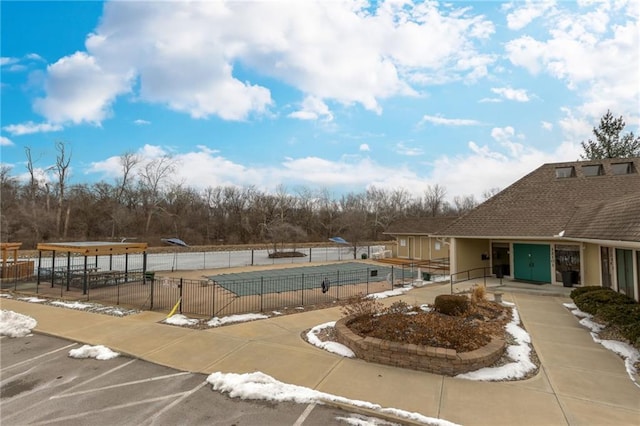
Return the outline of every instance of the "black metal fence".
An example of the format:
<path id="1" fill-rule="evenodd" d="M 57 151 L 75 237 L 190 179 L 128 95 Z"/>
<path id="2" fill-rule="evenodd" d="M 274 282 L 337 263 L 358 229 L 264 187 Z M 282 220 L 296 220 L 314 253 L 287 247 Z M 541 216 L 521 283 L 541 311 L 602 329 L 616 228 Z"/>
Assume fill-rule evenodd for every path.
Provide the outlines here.
<path id="1" fill-rule="evenodd" d="M 366 295 L 392 289 L 396 286 L 413 281 L 417 275 L 417 270 L 398 267 L 368 267 L 356 270 L 344 271 L 337 266 L 335 271 L 328 270 L 320 273 L 282 275 L 274 277 L 265 276 L 242 280 L 225 280 L 215 281 L 211 279 L 193 280 L 178 278 L 157 277 L 151 272 L 144 273 L 140 270 L 116 273 L 88 275 L 85 271 L 73 276 L 66 273 L 59 273 L 52 269 L 49 276 L 41 272 L 40 280 L 4 282 L 1 288 L 44 296 L 114 305 L 146 310 L 170 311 L 177 304 L 179 313 L 208 317 L 257 312 L 264 312 L 303 308 L 310 305 L 329 304 L 361 294 Z"/>

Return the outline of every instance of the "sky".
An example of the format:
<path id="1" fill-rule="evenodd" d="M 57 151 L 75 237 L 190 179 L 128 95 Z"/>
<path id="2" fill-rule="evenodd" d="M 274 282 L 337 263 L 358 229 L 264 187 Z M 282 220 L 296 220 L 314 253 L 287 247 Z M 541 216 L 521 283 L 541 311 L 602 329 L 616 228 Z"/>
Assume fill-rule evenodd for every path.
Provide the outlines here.
<path id="1" fill-rule="evenodd" d="M 305 1 L 199 2 L 161 1 L 1 1 L 1 163 L 22 179 L 27 176 L 25 148 L 29 148 L 41 179 L 55 180 L 50 169 L 56 159 L 55 142 L 63 142 L 71 156 L 71 183 L 114 182 L 121 175 L 120 156 L 131 152 L 140 158 L 139 166 L 168 155 L 177 166 L 170 182 L 200 189 L 230 185 L 276 191 L 324 190 L 337 197 L 348 192 L 362 192 L 371 186 L 388 190 L 404 189 L 416 197 L 435 184 L 445 187 L 448 197 L 474 195 L 479 201 L 487 190 L 506 187 L 544 163 L 577 160 L 592 129 L 608 109 L 628 122 L 626 130 L 638 133 L 640 118 L 640 1 L 420 1 Z"/>

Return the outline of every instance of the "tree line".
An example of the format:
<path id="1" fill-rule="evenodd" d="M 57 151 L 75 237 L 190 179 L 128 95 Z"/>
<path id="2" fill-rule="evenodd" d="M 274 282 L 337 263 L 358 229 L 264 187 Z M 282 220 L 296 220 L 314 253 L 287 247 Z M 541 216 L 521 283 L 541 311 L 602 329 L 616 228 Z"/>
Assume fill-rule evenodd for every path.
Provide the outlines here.
<path id="1" fill-rule="evenodd" d="M 372 187 L 360 193 L 352 192 L 334 198 L 327 189 L 314 190 L 304 187 L 289 191 L 284 185 L 269 193 L 253 187 L 219 186 L 198 190 L 173 180 L 176 164 L 168 155 L 146 162 L 136 154 L 128 152 L 119 157 L 119 177 L 112 182 L 69 184 L 69 174 L 72 156 L 68 146 L 63 142 L 56 142 L 56 161 L 48 172 L 50 178 L 44 179 L 29 148 L 25 148 L 28 179 L 18 179 L 7 165 L 2 165 L 0 172 L 1 241 L 23 241 L 23 248 L 33 248 L 39 242 L 135 239 L 159 246 L 162 238 L 177 237 L 192 245 L 245 244 L 279 244 L 285 242 L 319 242 L 338 235 L 353 243 L 386 239 L 383 233 L 392 221 L 405 217 L 422 217 L 463 214 L 479 204 L 473 196 L 455 197 L 451 203 L 446 200 L 446 189 L 440 185 L 429 186 L 421 196 L 414 196 L 404 189 L 389 190 Z M 497 190 L 484 194 L 488 198 Z"/>

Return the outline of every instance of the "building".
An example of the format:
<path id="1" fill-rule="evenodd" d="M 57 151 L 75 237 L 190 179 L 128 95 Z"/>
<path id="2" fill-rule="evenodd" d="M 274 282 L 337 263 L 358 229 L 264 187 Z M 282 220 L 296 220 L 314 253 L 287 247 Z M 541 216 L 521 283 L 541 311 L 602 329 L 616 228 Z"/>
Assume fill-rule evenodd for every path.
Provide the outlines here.
<path id="1" fill-rule="evenodd" d="M 486 267 L 493 274 L 521 281 L 562 285 L 598 285 L 610 288 L 640 300 L 640 158 L 626 158 L 545 164 L 508 187 L 453 223 L 430 236 L 445 240 L 449 245 L 451 270 L 455 281 L 455 273 Z"/>
<path id="2" fill-rule="evenodd" d="M 393 256 L 402 259 L 421 261 L 422 260 L 433 260 L 447 258 L 449 257 L 448 246 L 441 237 L 434 236 L 435 233 L 447 227 L 455 221 L 458 217 L 426 217 L 424 218 L 407 218 L 401 219 L 390 224 L 384 234 L 389 235 L 394 237 L 396 244 L 394 251 Z"/>

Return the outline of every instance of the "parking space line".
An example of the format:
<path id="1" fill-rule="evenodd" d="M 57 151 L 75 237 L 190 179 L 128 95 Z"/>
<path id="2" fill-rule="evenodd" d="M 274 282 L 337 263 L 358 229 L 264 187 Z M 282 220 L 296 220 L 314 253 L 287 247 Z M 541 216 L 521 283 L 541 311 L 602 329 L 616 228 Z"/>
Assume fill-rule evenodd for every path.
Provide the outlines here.
<path id="1" fill-rule="evenodd" d="M 64 398 L 74 396 L 116 388 L 121 387 L 137 384 L 144 383 L 152 382 L 153 381 L 162 380 L 183 375 L 192 374 L 188 372 L 180 372 L 173 374 L 167 375 L 154 377 L 145 379 L 122 383 L 117 384 L 108 386 L 70 393 L 66 393 L 62 395 L 55 395 L 49 398 L 49 400 Z"/>
<path id="2" fill-rule="evenodd" d="M 89 379 L 83 382 L 79 383 L 64 391 L 57 395 L 63 395 L 83 385 L 85 385 L 96 380 L 114 372 L 131 364 L 137 360 L 133 359 L 126 363 L 113 368 Z"/>
<path id="3" fill-rule="evenodd" d="M 315 408 L 316 404 L 314 403 L 310 403 L 305 409 L 298 419 L 296 421 L 293 426 L 301 426 L 304 422 L 313 409 Z"/>
<path id="4" fill-rule="evenodd" d="M 169 404 L 155 414 L 149 419 L 142 424 L 146 425 L 152 425 L 158 417 L 159 417 L 165 412 L 169 410 L 200 389 L 208 383 L 205 381 L 197 385 L 197 386 Z"/>
<path id="5" fill-rule="evenodd" d="M 28 363 L 52 354 L 69 348 L 73 346 L 77 345 L 77 343 L 73 343 L 71 344 L 63 347 L 32 358 L 25 360 L 4 368 L 0 369 L 0 373 L 5 371 Z"/>
<path id="6" fill-rule="evenodd" d="M 36 367 L 34 366 L 25 371 L 18 373 L 3 380 L 0 381 L 0 387 L 4 386 L 5 384 L 14 380 L 17 378 L 27 374 L 31 372 Z"/>
<path id="7" fill-rule="evenodd" d="M 78 418 L 90 415 L 102 413 L 110 411 L 117 410 L 134 406 L 149 403 L 161 401 L 167 399 L 179 397 L 185 394 L 185 392 L 178 393 L 131 402 L 123 404 L 85 412 L 56 418 L 49 418 L 43 421 L 35 423 L 29 423 L 32 425 L 44 425 Z"/>

